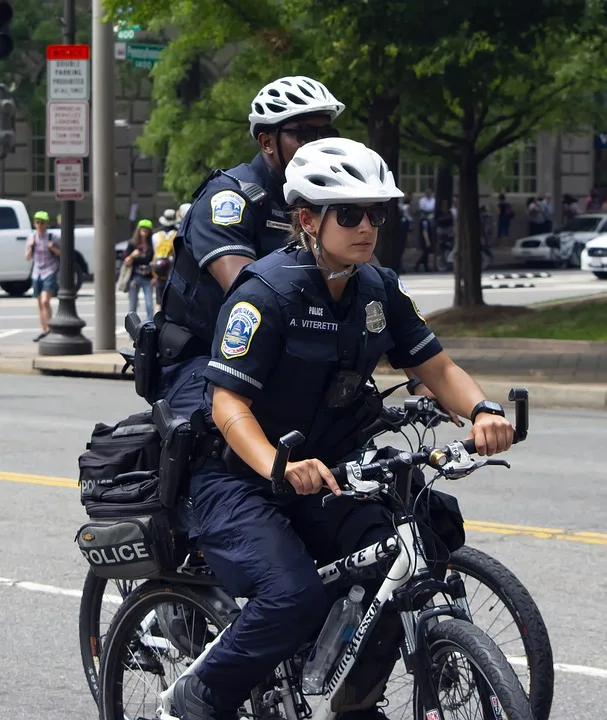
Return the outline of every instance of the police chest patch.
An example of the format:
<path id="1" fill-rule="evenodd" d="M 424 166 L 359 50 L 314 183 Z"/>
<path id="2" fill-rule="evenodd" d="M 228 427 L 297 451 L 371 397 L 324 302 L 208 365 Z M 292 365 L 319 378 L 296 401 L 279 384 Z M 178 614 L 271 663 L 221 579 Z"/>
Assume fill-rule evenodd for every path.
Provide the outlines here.
<path id="1" fill-rule="evenodd" d="M 216 194 L 211 198 L 212 218 L 213 224 L 224 226 L 241 223 L 243 211 L 246 205 L 244 198 L 235 192 L 229 190 L 225 190 Z"/>
<path id="2" fill-rule="evenodd" d="M 420 319 L 426 325 L 426 321 L 421 313 L 417 305 L 413 299 L 408 293 L 403 283 L 399 278 L 398 282 L 398 286 L 401 293 L 408 299 L 411 304 L 414 311 Z"/>
<path id="3" fill-rule="evenodd" d="M 248 352 L 253 336 L 261 323 L 261 314 L 254 306 L 246 302 L 239 302 L 234 307 L 229 316 L 221 345 L 221 352 L 226 359 L 230 359 L 244 356 Z"/>

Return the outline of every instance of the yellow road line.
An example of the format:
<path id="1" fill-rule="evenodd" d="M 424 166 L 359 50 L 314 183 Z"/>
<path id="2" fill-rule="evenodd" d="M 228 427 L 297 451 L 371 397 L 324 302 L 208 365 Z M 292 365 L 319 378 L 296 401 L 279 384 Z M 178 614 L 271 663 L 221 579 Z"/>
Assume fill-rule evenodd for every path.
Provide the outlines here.
<path id="1" fill-rule="evenodd" d="M 78 486 L 77 480 L 69 478 L 46 476 L 0 471 L 0 480 L 15 482 L 35 484 L 63 487 L 77 488 Z"/>
<path id="2" fill-rule="evenodd" d="M 607 534 L 590 531 L 568 531 L 561 528 L 541 527 L 484 521 L 469 520 L 464 523 L 467 531 L 506 535 L 521 535 L 544 539 L 550 539 L 597 545 L 607 545 Z M 77 480 L 70 478 L 0 471 L 0 481 L 4 481 L 60 487 L 78 488 Z"/>

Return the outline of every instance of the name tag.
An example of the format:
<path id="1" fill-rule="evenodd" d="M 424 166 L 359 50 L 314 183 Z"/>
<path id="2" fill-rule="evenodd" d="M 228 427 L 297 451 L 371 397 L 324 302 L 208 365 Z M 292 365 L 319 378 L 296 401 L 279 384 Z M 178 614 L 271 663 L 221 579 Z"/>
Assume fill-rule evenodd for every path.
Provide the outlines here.
<path id="1" fill-rule="evenodd" d="M 288 232 L 292 232 L 292 227 L 290 223 L 287 223 L 270 220 L 266 220 L 266 227 L 283 231 Z"/>
<path id="2" fill-rule="evenodd" d="M 289 326 L 304 329 L 325 332 L 338 332 L 339 323 L 302 318 L 291 317 L 289 321 Z"/>

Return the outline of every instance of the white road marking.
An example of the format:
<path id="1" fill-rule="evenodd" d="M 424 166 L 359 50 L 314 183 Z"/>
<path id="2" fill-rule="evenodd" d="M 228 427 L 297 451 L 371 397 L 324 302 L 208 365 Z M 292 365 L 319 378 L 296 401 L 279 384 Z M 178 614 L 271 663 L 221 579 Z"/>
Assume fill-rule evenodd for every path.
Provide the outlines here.
<path id="1" fill-rule="evenodd" d="M 8 337 L 17 334 L 21 332 L 21 330 L 10 330 L 8 331 L 0 332 L 0 338 Z"/>
<path id="2" fill-rule="evenodd" d="M 60 588 L 56 586 L 36 583 L 27 581 L 19 581 L 8 578 L 0 577 L 0 586 L 11 587 L 33 592 L 37 592 L 54 595 L 78 598 L 82 598 L 82 591 L 73 589 Z M 607 680 L 607 669 L 563 663 L 554 663 L 554 670 L 571 674 L 575 674 Z M 519 657 L 509 657 L 508 660 L 512 665 L 523 666 L 527 664 L 525 658 Z M 110 595 L 106 595 L 105 598 L 109 601 L 116 604 L 120 604 L 122 600 L 121 596 Z"/>

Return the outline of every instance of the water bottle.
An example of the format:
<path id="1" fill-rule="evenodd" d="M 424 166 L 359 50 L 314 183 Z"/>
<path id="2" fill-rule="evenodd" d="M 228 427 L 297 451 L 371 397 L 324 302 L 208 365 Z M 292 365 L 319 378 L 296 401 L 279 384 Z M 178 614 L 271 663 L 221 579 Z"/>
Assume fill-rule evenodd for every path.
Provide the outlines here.
<path id="1" fill-rule="evenodd" d="M 347 644 L 353 637 L 362 620 L 363 610 L 361 603 L 365 592 L 362 587 L 354 585 L 347 596 L 336 601 L 332 608 L 308 659 L 304 667 L 302 687 L 304 694 L 311 695 L 322 694 L 325 680 L 331 668 Z"/>

